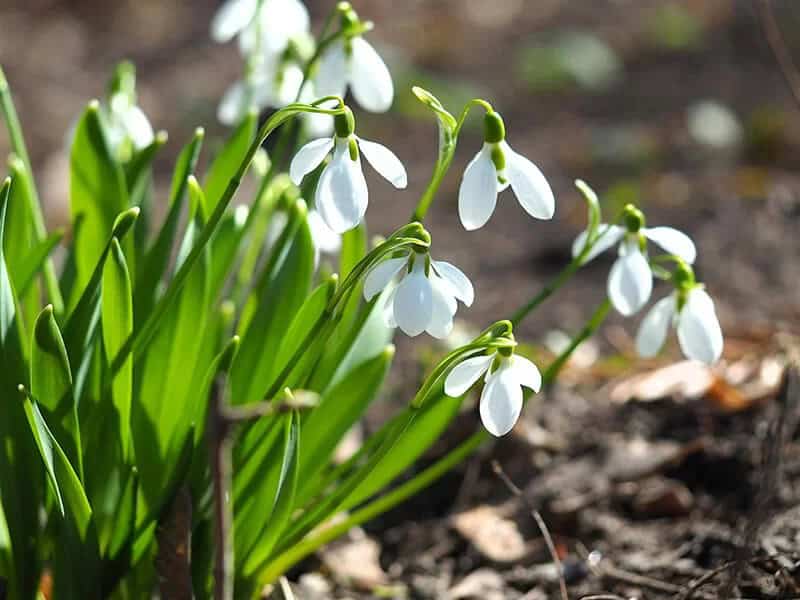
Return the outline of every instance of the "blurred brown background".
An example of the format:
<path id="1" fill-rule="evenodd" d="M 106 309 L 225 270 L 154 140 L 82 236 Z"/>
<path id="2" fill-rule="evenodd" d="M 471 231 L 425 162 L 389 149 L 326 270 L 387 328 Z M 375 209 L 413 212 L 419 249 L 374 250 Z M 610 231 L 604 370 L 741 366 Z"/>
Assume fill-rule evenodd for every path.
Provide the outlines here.
<path id="1" fill-rule="evenodd" d="M 353 3 L 362 16 L 377 23 L 370 37 L 391 64 L 398 92 L 392 114 L 361 116 L 361 134 L 392 146 L 410 169 L 410 190 L 396 194 L 379 179 L 371 178 L 370 222 L 374 231 L 388 232 L 406 219 L 425 184 L 435 156 L 435 126 L 408 90 L 415 83 L 428 87 L 455 113 L 473 94 L 489 98 L 505 116 L 511 145 L 537 162 L 553 184 L 559 206 L 554 224 L 530 220 L 506 192 L 493 219 L 480 232 L 465 234 L 456 219 L 456 192 L 462 168 L 480 145 L 479 128 L 472 127 L 463 135 L 453 169 L 430 216 L 436 255 L 456 262 L 477 281 L 477 306 L 462 314 L 477 326 L 506 315 L 567 261 L 570 242 L 584 224 L 584 210 L 571 182 L 580 176 L 602 195 L 609 216 L 629 200 L 643 205 L 651 224 L 672 224 L 694 235 L 700 250 L 699 273 L 717 299 L 726 331 L 796 321 L 800 307 L 800 202 L 797 172 L 800 143 L 800 110 L 793 103 L 759 25 L 755 2 L 726 0 L 408 0 L 366 0 Z M 67 185 L 64 133 L 89 98 L 102 94 L 114 63 L 128 57 L 137 64 L 140 102 L 156 128 L 169 131 L 171 141 L 157 163 L 163 187 L 177 151 L 196 125 L 206 126 L 212 140 L 226 133 L 213 117 L 220 94 L 239 76 L 241 65 L 235 45 L 219 46 L 209 41 L 209 22 L 219 2 L 4 0 L 0 5 L 0 59 L 14 91 L 51 223 L 64 222 Z M 535 339 L 554 326 L 578 327 L 590 307 L 603 296 L 609 258 L 595 263 L 525 327 Z M 788 45 L 800 59 L 800 3 L 785 0 L 772 3 Z M 317 27 L 334 2 L 309 1 L 309 7 Z M 0 156 L 7 153 L 8 141 L 1 131 Z"/>

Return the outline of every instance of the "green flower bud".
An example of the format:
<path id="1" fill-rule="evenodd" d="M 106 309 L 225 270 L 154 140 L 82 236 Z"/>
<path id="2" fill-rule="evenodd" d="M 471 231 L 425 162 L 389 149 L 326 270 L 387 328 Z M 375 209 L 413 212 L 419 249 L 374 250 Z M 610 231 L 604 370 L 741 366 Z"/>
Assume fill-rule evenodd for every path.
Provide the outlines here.
<path id="1" fill-rule="evenodd" d="M 349 2 L 340 2 L 337 6 L 337 10 L 340 15 L 340 25 L 343 32 L 347 34 L 348 31 L 352 31 L 360 25 L 360 20 L 357 14 Z"/>
<path id="2" fill-rule="evenodd" d="M 645 217 L 641 210 L 630 203 L 623 208 L 623 219 L 626 229 L 631 233 L 638 233 L 641 228 L 645 226 Z"/>
<path id="3" fill-rule="evenodd" d="M 334 128 L 337 137 L 344 138 L 348 138 L 354 133 L 355 127 L 355 121 L 353 113 L 349 107 L 345 106 L 344 113 L 338 114 L 334 117 Z"/>
<path id="4" fill-rule="evenodd" d="M 354 137 L 350 137 L 348 141 L 349 154 L 352 161 L 354 162 L 358 160 L 359 156 L 359 152 L 357 143 Z"/>
<path id="5" fill-rule="evenodd" d="M 500 173 L 504 171 L 506 167 L 506 162 L 504 153 L 499 145 L 495 144 L 491 150 L 491 159 L 498 173 Z M 502 180 L 501 183 L 505 183 Z"/>
<path id="6" fill-rule="evenodd" d="M 496 144 L 504 140 L 505 138 L 505 128 L 504 123 L 499 113 L 493 112 L 487 112 L 484 118 L 484 139 L 487 143 Z"/>
<path id="7" fill-rule="evenodd" d="M 117 65 L 109 82 L 108 87 L 108 96 L 112 97 L 117 94 L 122 94 L 131 104 L 135 103 L 135 97 L 136 75 L 135 66 L 130 61 L 124 61 Z"/>

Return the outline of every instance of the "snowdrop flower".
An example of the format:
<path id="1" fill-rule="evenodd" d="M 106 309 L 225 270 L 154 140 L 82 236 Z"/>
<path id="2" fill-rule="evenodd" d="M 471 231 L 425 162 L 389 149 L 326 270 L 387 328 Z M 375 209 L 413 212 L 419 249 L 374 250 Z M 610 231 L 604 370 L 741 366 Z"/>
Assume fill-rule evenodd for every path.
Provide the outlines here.
<path id="1" fill-rule="evenodd" d="M 397 258 L 389 258 L 371 269 L 365 278 L 363 292 L 365 299 L 370 301 L 390 285 L 399 274 L 399 282 L 387 295 L 383 308 L 384 321 L 388 327 L 398 327 L 408 335 L 414 337 L 426 331 L 435 338 L 445 339 L 453 329 L 453 319 L 457 309 L 457 299 L 469 307 L 474 299 L 474 289 L 468 277 L 459 269 L 448 262 L 432 260 L 427 252 L 419 253 L 415 251 Z"/>
<path id="2" fill-rule="evenodd" d="M 318 264 L 320 254 L 336 254 L 341 249 L 342 241 L 341 236 L 330 229 L 317 211 L 312 209 L 308 211 L 307 219 L 315 250 L 315 264 Z"/>
<path id="3" fill-rule="evenodd" d="M 358 225 L 365 214 L 368 202 L 368 191 L 361 164 L 360 156 L 361 152 L 374 169 L 397 188 L 402 189 L 407 186 L 407 174 L 400 160 L 386 146 L 354 136 L 355 122 L 351 110 L 345 106 L 345 113 L 334 117 L 335 135 L 331 138 L 321 138 L 311 141 L 300 149 L 290 164 L 290 178 L 298 186 L 304 177 L 318 167 L 333 150 L 332 157 L 320 176 L 315 195 L 315 206 L 327 226 L 335 233 L 343 233 Z"/>
<path id="4" fill-rule="evenodd" d="M 262 0 L 260 12 L 259 11 L 259 0 L 227 0 L 217 11 L 211 23 L 211 35 L 215 42 L 226 43 L 241 33 L 240 45 L 244 51 L 252 49 L 258 44 L 265 44 L 264 50 L 279 53 L 285 49 L 292 36 L 309 29 L 309 17 L 306 7 L 298 0 Z"/>
<path id="5" fill-rule="evenodd" d="M 299 66 L 292 62 L 284 62 L 276 60 L 271 62 L 261 61 L 256 66 L 244 79 L 233 84 L 225 93 L 218 108 L 217 115 L 219 121 L 225 125 L 232 126 L 238 124 L 247 114 L 251 110 L 260 111 L 269 107 L 282 107 L 294 101 L 297 96 L 303 80 L 303 73 Z"/>
<path id="6" fill-rule="evenodd" d="M 360 106 L 371 112 L 386 112 L 392 104 L 394 91 L 391 75 L 385 63 L 373 47 L 362 36 L 364 25 L 347 2 L 341 2 L 339 6 L 343 35 L 331 44 L 321 55 L 315 80 L 316 91 L 322 96 L 332 95 L 344 97 L 348 87 L 352 90 L 353 96 Z"/>
<path id="7" fill-rule="evenodd" d="M 133 152 L 143 149 L 153 143 L 155 137 L 153 129 L 146 115 L 136 104 L 136 76 L 134 64 L 128 62 L 121 62 L 116 68 L 109 84 L 108 103 L 102 107 L 102 112 L 105 119 L 107 136 L 110 146 L 123 161 L 129 160 Z"/>
<path id="8" fill-rule="evenodd" d="M 695 282 L 693 273 L 688 266 L 680 264 L 675 274 L 676 290 L 656 303 L 642 321 L 636 339 L 637 352 L 644 357 L 651 357 L 656 355 L 664 344 L 670 324 L 676 329 L 678 340 L 682 351 L 687 358 L 711 365 L 720 358 L 723 347 L 723 337 L 712 299 L 702 286 Z"/>
<path id="9" fill-rule="evenodd" d="M 485 384 L 480 397 L 480 414 L 483 425 L 493 435 L 499 437 L 508 433 L 518 420 L 523 403 L 522 387 L 526 387 L 538 393 L 542 384 L 542 377 L 537 367 L 527 358 L 512 354 L 509 348 L 497 352 L 467 359 L 458 364 L 448 375 L 445 381 L 445 393 L 452 397 L 461 397 L 485 374 Z"/>
<path id="10" fill-rule="evenodd" d="M 486 224 L 495 210 L 498 193 L 510 186 L 523 209 L 534 218 L 543 219 L 550 219 L 554 216 L 555 204 L 553 193 L 543 174 L 531 161 L 514 151 L 505 140 L 505 129 L 503 121 L 498 113 L 491 111 L 486 114 L 484 122 L 484 146 L 466 167 L 460 187 L 458 203 L 460 220 L 466 230 L 475 230 Z"/>
<path id="11" fill-rule="evenodd" d="M 308 10 L 300 0 L 263 0 L 261 10 L 256 13 L 241 31 L 239 38 L 239 48 L 244 56 L 250 56 L 255 53 L 259 52 L 269 57 L 279 55 L 285 51 L 292 40 L 309 32 L 310 22 Z"/>
<path id="12" fill-rule="evenodd" d="M 583 264 L 591 260 L 604 251 L 619 243 L 618 258 L 613 265 L 608 277 L 607 288 L 608 297 L 617 311 L 624 316 L 631 316 L 640 310 L 648 301 L 652 292 L 652 274 L 646 253 L 646 244 L 648 240 L 655 243 L 667 252 L 690 264 L 696 260 L 696 248 L 691 239 L 685 234 L 671 227 L 644 228 L 644 216 L 641 211 L 629 204 L 624 210 L 625 227 L 606 223 L 598 225 L 596 241 L 584 259 Z M 572 252 L 573 257 L 578 257 L 583 250 L 589 233 L 585 230 L 573 241 Z"/>

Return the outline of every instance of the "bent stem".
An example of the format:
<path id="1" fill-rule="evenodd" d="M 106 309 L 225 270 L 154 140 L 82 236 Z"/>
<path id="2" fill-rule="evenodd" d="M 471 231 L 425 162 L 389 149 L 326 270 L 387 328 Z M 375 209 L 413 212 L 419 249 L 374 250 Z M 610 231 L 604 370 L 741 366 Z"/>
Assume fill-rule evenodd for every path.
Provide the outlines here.
<path id="1" fill-rule="evenodd" d="M 477 450 L 490 436 L 484 429 L 480 429 L 446 455 L 414 477 L 386 494 L 355 511 L 347 518 L 329 527 L 289 548 L 279 556 L 262 572 L 262 583 L 272 582 L 292 566 L 317 549 L 347 532 L 351 528 L 361 524 L 389 510 L 430 485 Z M 610 302 L 606 299 L 594 312 L 585 325 L 573 339 L 569 346 L 552 362 L 542 375 L 543 384 L 548 385 L 552 383 L 575 350 L 586 340 L 592 336 L 606 319 L 611 307 Z M 525 401 L 530 398 L 527 394 Z"/>
<path id="2" fill-rule="evenodd" d="M 460 116 L 452 130 L 441 130 L 440 135 L 444 138 L 440 145 L 447 146 L 446 153 L 440 147 L 440 154 L 432 176 L 415 209 L 410 221 L 423 221 L 432 204 L 444 178 L 448 172 L 454 157 L 459 135 L 468 115 L 472 108 L 480 106 L 488 113 L 494 113 L 492 105 L 479 97 L 469 101 L 463 108 Z"/>
<path id="3" fill-rule="evenodd" d="M 34 178 L 31 163 L 23 135 L 22 129 L 7 80 L 1 66 L 0 68 L 0 104 L 6 124 L 12 148 L 23 164 L 30 184 L 29 209 L 33 224 L 33 230 L 37 243 L 48 237 L 38 192 Z M 64 303 L 52 258 L 48 256 L 44 264 L 44 280 L 48 296 L 56 314 L 61 314 L 64 309 Z"/>

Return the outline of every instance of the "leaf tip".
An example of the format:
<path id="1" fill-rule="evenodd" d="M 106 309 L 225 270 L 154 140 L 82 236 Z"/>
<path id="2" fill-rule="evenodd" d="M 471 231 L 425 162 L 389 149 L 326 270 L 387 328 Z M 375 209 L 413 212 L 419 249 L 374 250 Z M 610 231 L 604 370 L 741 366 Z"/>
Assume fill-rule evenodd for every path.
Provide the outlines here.
<path id="1" fill-rule="evenodd" d="M 87 110 L 91 112 L 95 112 L 99 111 L 100 105 L 100 103 L 98 99 L 94 99 L 90 100 L 87 106 Z"/>
<path id="2" fill-rule="evenodd" d="M 195 129 L 194 136 L 195 140 L 199 141 L 203 139 L 205 135 L 205 129 L 202 127 L 198 127 Z"/>
<path id="3" fill-rule="evenodd" d="M 163 130 L 159 130 L 156 134 L 155 139 L 156 143 L 160 145 L 165 145 L 168 140 L 168 135 L 167 131 Z"/>

